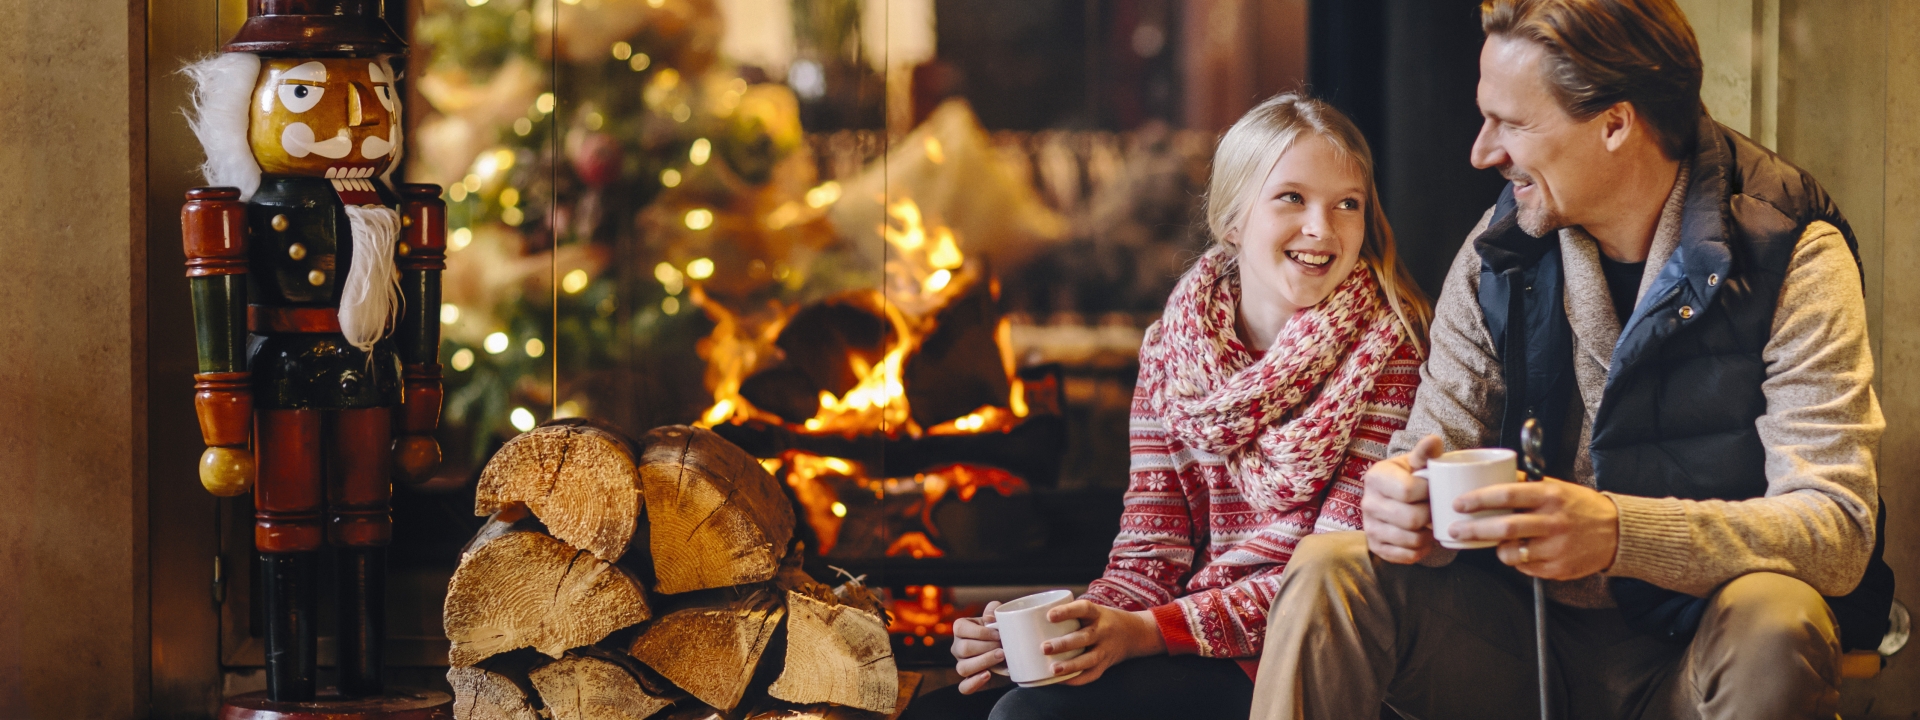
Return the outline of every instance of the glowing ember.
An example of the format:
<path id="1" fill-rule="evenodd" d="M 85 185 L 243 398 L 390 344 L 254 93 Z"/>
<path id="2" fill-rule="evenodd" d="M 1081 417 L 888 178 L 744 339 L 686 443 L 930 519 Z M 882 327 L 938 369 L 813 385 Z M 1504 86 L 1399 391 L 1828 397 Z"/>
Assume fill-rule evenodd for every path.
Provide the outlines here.
<path id="1" fill-rule="evenodd" d="M 920 559 L 932 557 L 941 557 L 945 555 L 924 533 L 914 531 L 902 534 L 889 546 L 886 552 L 887 556 L 910 556 L 916 559 Z"/>

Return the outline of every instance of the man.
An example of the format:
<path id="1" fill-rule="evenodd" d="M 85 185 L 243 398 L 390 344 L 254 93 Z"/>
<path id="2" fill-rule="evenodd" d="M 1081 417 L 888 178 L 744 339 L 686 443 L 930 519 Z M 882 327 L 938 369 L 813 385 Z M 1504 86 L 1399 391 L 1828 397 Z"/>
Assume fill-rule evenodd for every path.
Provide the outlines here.
<path id="1" fill-rule="evenodd" d="M 1705 117 L 1699 98 L 1702 66 L 1693 32 L 1672 0 L 1488 0 L 1478 100 L 1485 119 L 1471 161 L 1512 181 L 1453 264 L 1436 310 L 1421 390 L 1406 428 L 1365 478 L 1364 532 L 1318 535 L 1300 544 L 1274 604 L 1254 702 L 1254 718 L 1375 718 L 1382 700 L 1407 718 L 1530 718 L 1538 715 L 1529 575 L 1548 580 L 1549 689 L 1554 718 L 1833 718 L 1842 648 L 1874 647 L 1884 631 L 1893 578 L 1877 555 L 1874 453 L 1884 424 L 1875 398 L 1860 276 L 1850 229 L 1816 181 L 1758 145 Z M 1547 481 L 1497 485 L 1462 496 L 1456 510 L 1512 509 L 1518 512 L 1431 529 L 1425 481 L 1411 474 L 1444 450 L 1500 445 L 1517 449 L 1520 426 L 1531 417 L 1546 429 Z M 1435 533 L 1499 543 L 1495 549 L 1455 552 L 1435 545 Z"/>

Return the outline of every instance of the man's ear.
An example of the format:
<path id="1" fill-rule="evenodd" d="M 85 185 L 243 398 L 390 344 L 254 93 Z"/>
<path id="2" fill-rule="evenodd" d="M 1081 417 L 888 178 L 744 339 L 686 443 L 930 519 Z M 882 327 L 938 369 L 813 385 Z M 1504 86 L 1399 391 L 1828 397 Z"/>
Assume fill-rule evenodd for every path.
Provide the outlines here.
<path id="1" fill-rule="evenodd" d="M 1637 112 L 1630 102 L 1621 101 L 1604 110 L 1597 119 L 1605 148 L 1610 152 L 1621 150 L 1636 133 Z"/>

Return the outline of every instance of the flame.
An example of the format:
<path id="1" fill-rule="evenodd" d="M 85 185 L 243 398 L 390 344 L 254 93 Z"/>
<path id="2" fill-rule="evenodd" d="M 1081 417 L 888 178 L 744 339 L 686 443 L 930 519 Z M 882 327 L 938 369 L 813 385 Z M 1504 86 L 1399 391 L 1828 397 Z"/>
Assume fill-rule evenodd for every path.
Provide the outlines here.
<path id="1" fill-rule="evenodd" d="M 785 482 L 791 487 L 805 512 L 804 520 L 814 531 L 818 544 L 818 554 L 825 555 L 836 545 L 846 509 L 833 480 L 837 478 L 857 478 L 865 476 L 859 463 L 835 457 L 825 457 L 791 450 L 781 458 L 788 469 Z"/>
<path id="2" fill-rule="evenodd" d="M 892 329 L 888 346 L 877 363 L 852 353 L 845 358 L 856 384 L 840 395 L 820 390 L 814 415 L 796 425 L 755 406 L 739 392 L 747 377 L 779 362 L 782 356 L 774 341 L 798 307 L 772 306 L 773 311 L 736 312 L 709 298 L 688 265 L 687 296 L 714 322 L 714 330 L 697 348 L 708 365 L 706 380 L 715 400 L 698 421 L 704 426 L 754 421 L 783 425 L 794 432 L 813 435 L 958 435 L 1012 431 L 1029 413 L 1025 384 L 1017 376 L 1009 322 L 1003 318 L 995 329 L 1001 364 L 1012 388 L 1003 404 L 992 404 L 924 430 L 912 419 L 903 380 L 905 363 L 934 328 L 934 313 L 981 280 L 976 266 L 970 265 L 953 230 L 929 219 L 914 201 L 906 199 L 886 205 L 886 221 L 878 230 L 886 241 L 885 286 L 872 305 L 881 308 Z M 871 512 L 877 499 L 917 496 L 906 517 L 917 514 L 924 529 L 899 532 L 885 551 L 888 556 L 939 557 L 946 553 L 935 543 L 941 537 L 932 520 L 932 508 L 950 495 L 968 501 L 983 487 L 1008 495 L 1027 491 L 1025 482 L 1001 469 L 955 464 L 909 477 L 876 478 L 860 462 L 791 450 L 762 464 L 792 487 L 822 556 L 834 551 L 849 513 Z M 829 182 L 809 193 L 807 203 L 829 202 L 840 190 Z M 683 280 L 671 266 L 676 284 Z"/>

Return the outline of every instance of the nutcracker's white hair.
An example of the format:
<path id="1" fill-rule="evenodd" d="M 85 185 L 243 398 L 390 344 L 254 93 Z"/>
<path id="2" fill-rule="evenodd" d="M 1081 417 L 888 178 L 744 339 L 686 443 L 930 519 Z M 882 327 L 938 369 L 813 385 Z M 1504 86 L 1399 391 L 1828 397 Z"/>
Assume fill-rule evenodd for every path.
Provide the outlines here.
<path id="1" fill-rule="evenodd" d="M 190 127 L 202 144 L 207 158 L 200 168 L 209 186 L 232 186 L 240 189 L 242 201 L 248 201 L 260 185 L 262 171 L 254 157 L 249 142 L 250 103 L 261 65 L 259 57 L 250 53 L 221 53 L 190 63 L 181 71 L 192 80 L 191 105 L 184 111 Z"/>

